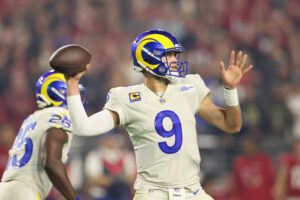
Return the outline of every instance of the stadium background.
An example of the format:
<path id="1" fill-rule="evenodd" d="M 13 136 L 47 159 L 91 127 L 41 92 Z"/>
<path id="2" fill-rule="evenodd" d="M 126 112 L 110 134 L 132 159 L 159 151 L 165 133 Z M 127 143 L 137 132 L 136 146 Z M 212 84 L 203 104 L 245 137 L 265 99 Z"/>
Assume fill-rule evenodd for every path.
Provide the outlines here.
<path id="1" fill-rule="evenodd" d="M 36 109 L 35 96 L 35 82 L 40 75 L 50 69 L 48 62 L 50 56 L 55 49 L 70 43 L 77 43 L 85 46 L 92 52 L 93 56 L 90 69 L 82 81 L 87 90 L 88 112 L 93 113 L 101 109 L 105 103 L 106 95 L 111 87 L 141 83 L 142 76 L 133 72 L 130 51 L 132 41 L 138 34 L 147 30 L 161 28 L 173 33 L 185 48 L 185 56 L 190 64 L 189 72 L 200 74 L 212 92 L 213 101 L 220 106 L 225 106 L 218 64 L 221 59 L 227 62 L 231 50 L 242 50 L 249 54 L 248 64 L 254 63 L 254 69 L 244 77 L 238 89 L 244 122 L 240 135 L 228 135 L 208 125 L 198 118 L 198 138 L 202 161 L 203 180 L 211 180 L 215 190 L 226 191 L 227 181 L 232 169 L 232 162 L 240 152 L 240 140 L 246 135 L 253 135 L 258 139 L 261 149 L 271 156 L 276 165 L 279 154 L 290 149 L 293 134 L 300 134 L 300 53 L 300 3 L 296 0 L 166 0 L 13 0 L 0 0 L 0 166 L 5 169 L 7 148 L 11 145 L 12 140 L 24 118 Z M 85 156 L 99 144 L 101 136 L 94 138 L 74 138 L 69 166 L 70 176 L 75 187 L 87 200 L 89 197 L 84 166 Z M 122 134 L 122 148 L 133 150 L 124 129 L 119 128 L 112 132 Z"/>

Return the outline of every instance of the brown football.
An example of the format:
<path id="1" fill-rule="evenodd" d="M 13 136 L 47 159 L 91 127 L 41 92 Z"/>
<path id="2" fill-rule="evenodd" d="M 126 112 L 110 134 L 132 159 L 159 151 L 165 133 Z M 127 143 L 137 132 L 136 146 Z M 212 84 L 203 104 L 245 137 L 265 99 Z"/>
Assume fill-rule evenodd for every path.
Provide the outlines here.
<path id="1" fill-rule="evenodd" d="M 88 49 L 80 45 L 76 44 L 69 44 L 71 45 L 66 45 L 56 50 L 51 56 L 49 62 L 52 68 L 61 73 L 72 76 L 84 70 L 87 64 L 89 64 L 92 56 Z"/>

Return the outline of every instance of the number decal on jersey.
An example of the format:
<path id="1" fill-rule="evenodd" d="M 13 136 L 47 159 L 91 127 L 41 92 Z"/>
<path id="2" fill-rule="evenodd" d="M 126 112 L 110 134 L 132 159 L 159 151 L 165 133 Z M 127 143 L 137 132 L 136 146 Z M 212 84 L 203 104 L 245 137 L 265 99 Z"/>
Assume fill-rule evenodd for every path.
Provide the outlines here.
<path id="1" fill-rule="evenodd" d="M 70 128 L 71 124 L 71 122 L 67 115 L 52 115 L 52 117 L 49 121 L 50 123 L 54 123 L 59 125 L 60 123 L 63 127 L 67 128 Z"/>
<path id="2" fill-rule="evenodd" d="M 164 153 L 171 154 L 175 153 L 179 151 L 182 145 L 182 129 L 180 120 L 178 116 L 175 112 L 169 110 L 165 110 L 158 113 L 155 119 L 155 128 L 158 134 L 163 137 L 166 138 L 172 137 L 174 135 L 175 137 L 175 141 L 173 146 L 168 146 L 167 142 L 160 142 L 158 143 L 160 148 Z M 166 117 L 170 119 L 172 121 L 173 125 L 172 129 L 168 131 L 167 129 L 166 131 L 163 125 L 163 121 Z"/>
<path id="3" fill-rule="evenodd" d="M 28 163 L 32 155 L 33 147 L 33 143 L 30 137 L 25 137 L 28 132 L 28 131 L 33 130 L 36 128 L 37 122 L 34 122 L 27 125 L 25 129 L 21 128 L 19 132 L 16 140 L 12 148 L 12 151 L 16 151 L 16 153 L 25 142 L 25 152 L 22 158 L 19 161 L 17 155 L 13 155 L 12 160 L 10 157 L 9 162 L 12 161 L 12 166 L 16 168 L 18 168 L 22 167 Z"/>

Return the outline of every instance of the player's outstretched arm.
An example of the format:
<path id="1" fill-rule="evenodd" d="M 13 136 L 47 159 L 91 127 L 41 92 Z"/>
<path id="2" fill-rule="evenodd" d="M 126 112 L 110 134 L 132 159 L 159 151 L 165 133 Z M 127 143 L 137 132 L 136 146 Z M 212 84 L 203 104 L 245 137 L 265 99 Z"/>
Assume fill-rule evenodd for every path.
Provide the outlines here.
<path id="1" fill-rule="evenodd" d="M 71 200 L 76 200 L 77 195 L 67 175 L 65 167 L 61 160 L 62 154 L 63 146 L 68 140 L 67 134 L 64 130 L 55 128 L 51 128 L 47 131 L 43 148 L 43 162 L 44 168 L 49 178 L 53 184 L 61 193 L 66 199 Z"/>
<path id="2" fill-rule="evenodd" d="M 80 136 L 93 136 L 102 134 L 107 132 L 111 130 L 118 124 L 119 120 L 118 116 L 115 112 L 107 110 L 106 109 L 93 115 L 88 117 L 84 108 L 81 101 L 79 87 L 79 81 L 84 74 L 88 70 L 89 64 L 84 71 L 79 73 L 74 76 L 67 76 L 65 75 L 67 87 L 67 96 L 68 96 L 67 100 L 68 108 L 73 127 L 73 134 Z"/>
<path id="3" fill-rule="evenodd" d="M 228 69 L 226 70 L 222 61 L 220 63 L 220 67 L 224 84 L 224 90 L 226 105 L 225 109 L 219 107 L 214 104 L 208 96 L 204 98 L 204 99 L 201 103 L 200 108 L 198 114 L 201 117 L 209 123 L 217 127 L 226 132 L 230 133 L 234 133 L 239 132 L 242 126 L 242 118 L 240 106 L 238 101 L 237 90 L 236 88 L 240 82 L 244 74 L 248 72 L 253 66 L 251 65 L 245 68 L 245 64 L 247 59 L 247 55 L 242 56 L 241 50 L 238 54 L 235 62 L 235 52 L 233 51 L 231 52 L 230 63 Z"/>

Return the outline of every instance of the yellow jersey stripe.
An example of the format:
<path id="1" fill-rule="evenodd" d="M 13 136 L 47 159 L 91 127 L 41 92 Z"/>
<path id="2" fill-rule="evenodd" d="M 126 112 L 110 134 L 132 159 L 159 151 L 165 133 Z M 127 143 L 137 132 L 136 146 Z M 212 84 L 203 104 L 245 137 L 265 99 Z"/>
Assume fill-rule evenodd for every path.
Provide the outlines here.
<path id="1" fill-rule="evenodd" d="M 41 200 L 39 193 L 38 191 L 37 194 L 37 200 Z"/>
<path id="2" fill-rule="evenodd" d="M 136 189 L 134 200 L 137 200 L 137 191 Z"/>

